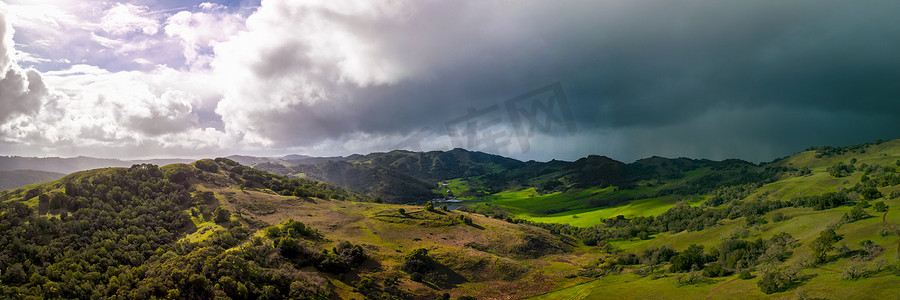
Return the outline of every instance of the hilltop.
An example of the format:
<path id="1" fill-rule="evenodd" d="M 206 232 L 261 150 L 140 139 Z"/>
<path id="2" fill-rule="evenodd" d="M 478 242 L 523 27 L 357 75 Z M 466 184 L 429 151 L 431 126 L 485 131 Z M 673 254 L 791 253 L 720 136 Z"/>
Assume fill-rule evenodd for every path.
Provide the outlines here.
<path id="1" fill-rule="evenodd" d="M 479 299 L 588 299 L 616 297 L 711 298 L 852 298 L 862 294 L 885 299 L 897 294 L 900 267 L 900 139 L 842 147 L 814 147 L 793 156 L 758 165 L 747 161 L 652 157 L 625 164 L 603 156 L 589 156 L 573 161 L 526 162 L 460 149 L 444 152 L 397 151 L 323 159 L 298 156 L 267 159 L 241 157 L 255 163 L 252 168 L 226 158 L 160 167 L 148 164 L 76 172 L 51 182 L 0 192 L 2 253 L 0 280 L 4 295 L 55 295 L 68 298 L 230 297 L 416 299 L 469 296 Z M 412 197 L 456 197 L 460 210 L 418 200 L 416 205 L 382 203 Z M 73 262 L 83 266 L 80 270 L 62 273 Z"/>
<path id="2" fill-rule="evenodd" d="M 77 172 L 51 182 L 0 192 L 1 223 L 0 255 L 7 258 L 0 262 L 0 291 L 6 298 L 18 295 L 71 298 L 244 298 L 313 298 L 434 299 L 445 293 L 456 296 L 473 295 L 485 298 L 533 296 L 556 288 L 566 269 L 576 269 L 579 259 L 600 256 L 568 236 L 553 235 L 549 230 L 525 224 L 515 224 L 469 213 L 430 207 L 382 204 L 370 197 L 343 188 L 306 179 L 291 179 L 246 167 L 222 158 L 160 167 L 149 164 Z"/>

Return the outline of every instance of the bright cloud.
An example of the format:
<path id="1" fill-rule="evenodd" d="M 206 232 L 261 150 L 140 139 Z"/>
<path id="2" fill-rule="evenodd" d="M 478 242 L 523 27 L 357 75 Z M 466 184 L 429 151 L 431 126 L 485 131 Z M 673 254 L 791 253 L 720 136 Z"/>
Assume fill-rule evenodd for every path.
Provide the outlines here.
<path id="1" fill-rule="evenodd" d="M 146 17 L 150 14 L 148 6 L 139 6 L 128 4 L 117 3 L 115 6 L 107 10 L 101 19 L 101 27 L 105 32 L 116 35 L 122 35 L 135 32 L 140 32 L 147 35 L 154 35 L 159 31 L 160 23 L 154 18 Z"/>

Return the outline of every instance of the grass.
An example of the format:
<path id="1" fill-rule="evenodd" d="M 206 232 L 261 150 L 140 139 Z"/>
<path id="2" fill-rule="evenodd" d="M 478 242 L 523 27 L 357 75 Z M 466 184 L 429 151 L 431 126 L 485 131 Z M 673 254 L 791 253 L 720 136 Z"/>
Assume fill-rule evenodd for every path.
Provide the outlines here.
<path id="1" fill-rule="evenodd" d="M 516 191 L 507 191 L 480 198 L 480 201 L 510 208 L 517 212 L 534 216 L 541 214 L 574 210 L 594 208 L 605 203 L 614 202 L 618 199 L 641 198 L 651 193 L 652 189 L 644 187 L 632 190 L 620 190 L 613 186 L 602 188 L 575 189 L 564 192 L 558 192 L 542 195 L 536 192 L 534 188 L 523 189 Z"/>
<path id="2" fill-rule="evenodd" d="M 619 215 L 623 215 L 627 218 L 654 216 L 663 213 L 677 204 L 675 197 L 660 197 L 634 200 L 620 206 L 575 210 L 543 216 L 526 216 L 525 219 L 532 221 L 546 223 L 564 223 L 579 227 L 589 227 L 601 223 L 605 219 L 611 218 Z"/>
<path id="3" fill-rule="evenodd" d="M 220 230 L 224 230 L 225 228 L 211 221 L 207 221 L 203 220 L 202 216 L 198 217 L 193 217 L 192 215 L 191 219 L 197 229 L 192 233 L 187 235 L 180 240 L 192 242 L 200 242 L 206 239 L 216 231 Z M 185 211 L 190 214 L 189 210 Z"/>
<path id="4" fill-rule="evenodd" d="M 607 276 L 582 284 L 531 298 L 535 300 L 546 299 L 609 299 L 613 298 L 624 299 L 703 299 L 718 285 L 712 284 L 690 285 L 679 287 L 674 278 L 670 277 L 654 280 L 649 277 L 641 277 L 631 274 L 620 274 L 622 275 Z M 721 278 L 716 281 L 723 281 Z"/>
<path id="5" fill-rule="evenodd" d="M 371 265 L 334 279 L 342 283 L 333 282 L 342 296 L 355 297 L 352 288 L 361 276 L 372 277 L 378 280 L 400 275 L 402 289 L 425 298 L 439 298 L 441 293 L 448 292 L 454 297 L 469 295 L 482 299 L 506 297 L 522 298 L 546 292 L 558 287 L 560 283 L 584 280 L 563 278 L 581 264 L 599 258 L 600 248 L 576 247 L 568 245 L 545 230 L 458 211 L 445 211 L 429 212 L 418 206 L 367 203 L 317 199 L 301 199 L 250 191 L 242 192 L 233 188 L 206 187 L 218 195 L 234 191 L 234 196 L 223 202 L 234 210 L 246 203 L 266 202 L 275 208 L 276 213 L 264 214 L 244 210 L 244 216 L 272 224 L 280 223 L 290 218 L 304 223 L 320 232 L 327 239 L 313 243 L 314 247 L 329 249 L 342 240 L 365 247 L 368 256 L 373 258 Z M 426 285 L 409 280 L 409 275 L 398 270 L 404 255 L 417 248 L 427 248 L 433 257 L 447 267 L 449 278 L 456 278 L 453 283 L 433 284 L 442 288 L 438 291 Z M 529 241 L 535 239 L 564 250 L 533 258 L 517 254 Z M 194 220 L 199 229 L 187 238 L 198 240 L 205 238 L 202 229 L 216 224 Z M 456 218 L 461 214 L 473 218 L 475 226 L 464 225 Z M 406 210 L 404 215 L 398 214 L 398 207 Z"/>
<path id="6" fill-rule="evenodd" d="M 748 280 L 735 280 L 717 291 L 712 299 L 744 299 L 791 298 L 799 292 L 811 297 L 819 297 L 839 299 L 858 298 L 860 294 L 872 299 L 892 299 L 899 291 L 900 276 L 889 276 L 848 281 L 840 279 L 840 273 L 816 269 L 804 269 L 802 273 L 813 276 L 808 282 L 794 289 L 770 295 L 763 294 L 756 284 L 759 277 Z M 532 299 L 605 299 L 614 297 L 632 299 L 658 298 L 662 299 L 681 298 L 705 298 L 717 287 L 727 280 L 734 279 L 736 275 L 716 280 L 715 284 L 680 286 L 671 278 L 658 279 L 640 278 L 632 274 L 618 274 L 558 290 Z M 787 232 L 797 239 L 801 246 L 793 250 L 794 254 L 783 266 L 795 263 L 800 256 L 809 253 L 808 245 L 823 230 L 840 219 L 852 207 L 842 207 L 818 211 L 807 208 L 796 208 L 790 207 L 770 212 L 764 218 L 771 220 L 772 214 L 781 213 L 789 218 L 785 221 L 749 228 L 750 236 L 745 239 L 768 238 L 780 232 Z M 720 225 L 699 231 L 658 234 L 649 240 L 613 241 L 612 245 L 627 252 L 638 252 L 644 249 L 666 245 L 682 251 L 692 243 L 714 248 L 722 241 L 722 237 L 745 226 L 744 217 L 733 220 L 724 220 Z M 876 213 L 871 208 L 867 210 L 873 217 L 840 226 L 836 231 L 844 237 L 836 246 L 845 243 L 852 249 L 856 249 L 862 240 L 871 240 L 886 250 L 880 255 L 895 263 L 900 259 L 897 254 L 898 236 L 881 237 L 878 233 L 883 224 L 882 213 Z M 880 199 L 891 207 L 884 220 L 895 224 L 900 223 L 900 199 Z M 848 258 L 837 258 L 820 266 L 834 270 L 840 270 L 853 264 L 866 263 L 854 261 Z"/>
<path id="7" fill-rule="evenodd" d="M 439 183 L 437 188 L 433 189 L 432 191 L 443 196 L 449 196 L 450 194 L 458 196 L 464 192 L 468 191 L 472 189 L 471 184 L 468 179 L 462 178 L 451 179 L 453 180 L 444 181 Z M 446 192 L 450 189 L 450 193 Z M 447 186 L 442 185 L 447 183 Z"/>

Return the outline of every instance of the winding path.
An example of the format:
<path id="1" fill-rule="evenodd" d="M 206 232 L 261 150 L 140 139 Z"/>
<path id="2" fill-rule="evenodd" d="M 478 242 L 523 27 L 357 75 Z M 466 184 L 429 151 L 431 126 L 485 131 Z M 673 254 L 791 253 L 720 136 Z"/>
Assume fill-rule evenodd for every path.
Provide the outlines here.
<path id="1" fill-rule="evenodd" d="M 727 285 L 741 278 L 735 278 L 725 282 L 717 287 L 710 293 L 706 299 L 708 300 L 712 298 L 717 291 Z"/>

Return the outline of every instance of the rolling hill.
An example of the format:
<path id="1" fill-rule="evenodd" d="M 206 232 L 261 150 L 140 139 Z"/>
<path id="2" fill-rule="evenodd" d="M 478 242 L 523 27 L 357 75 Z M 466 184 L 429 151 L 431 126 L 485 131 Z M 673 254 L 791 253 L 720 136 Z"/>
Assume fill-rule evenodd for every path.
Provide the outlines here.
<path id="1" fill-rule="evenodd" d="M 159 167 L 147 164 L 76 172 L 51 182 L 0 192 L 0 271 L 0 290 L 6 298 L 33 295 L 68 298 L 254 298 L 429 299 L 470 296 L 480 299 L 596 299 L 697 298 L 722 299 L 793 298 L 894 298 L 900 287 L 900 139 L 843 147 L 814 147 L 792 156 L 759 165 L 739 160 L 714 161 L 699 159 L 653 157 L 626 164 L 601 156 L 589 156 L 575 161 L 523 162 L 460 149 L 433 153 L 398 151 L 294 165 L 284 160 L 260 160 L 252 169 L 225 158 Z M 448 210 L 441 207 L 382 203 L 377 195 L 405 189 L 463 198 L 460 210 Z M 260 169 L 292 175 L 277 175 Z"/>
<path id="2" fill-rule="evenodd" d="M 91 299 L 102 298 L 181 298 L 196 299 L 225 298 L 306 298 L 435 299 L 446 293 L 455 297 L 471 295 L 481 298 L 524 297 L 540 294 L 558 287 L 558 281 L 582 259 L 600 256 L 597 250 L 580 244 L 571 237 L 551 234 L 549 230 L 531 225 L 510 223 L 470 213 L 412 206 L 373 203 L 370 197 L 343 188 L 306 179 L 291 179 L 246 167 L 222 158 L 160 167 L 148 164 L 81 171 L 51 182 L 0 192 L 0 237 L 0 270 L 0 291 L 4 298 L 31 296 Z"/>
<path id="3" fill-rule="evenodd" d="M 28 170 L 13 170 L 9 171 L 0 171 L 0 190 L 12 189 L 27 185 L 55 180 L 64 176 L 66 174 L 51 172 Z"/>
<path id="4" fill-rule="evenodd" d="M 734 180 L 754 181 L 762 178 L 741 178 L 733 173 L 749 170 L 756 174 L 761 172 L 761 168 L 755 164 L 738 160 L 714 161 L 683 158 L 672 159 L 656 157 L 641 160 L 627 164 L 602 156 L 593 155 L 570 162 L 555 160 L 547 162 L 530 161 L 526 162 L 491 154 L 460 149 L 446 151 L 414 152 L 397 150 L 389 152 L 329 158 L 305 158 L 293 162 L 280 158 L 241 158 L 249 165 L 261 170 L 287 176 L 313 179 L 345 187 L 396 203 L 420 203 L 446 193 L 437 188 L 438 184 L 453 180 L 464 181 L 468 187 L 464 197 L 484 196 L 510 190 L 533 188 L 540 194 L 613 186 L 630 189 L 639 182 L 658 181 L 678 179 L 695 170 L 709 169 L 704 180 L 716 181 L 696 183 L 710 190 L 718 185 L 728 185 Z M 677 191 L 673 190 L 668 193 L 693 193 L 693 190 Z M 622 201 L 631 199 L 616 199 Z"/>

